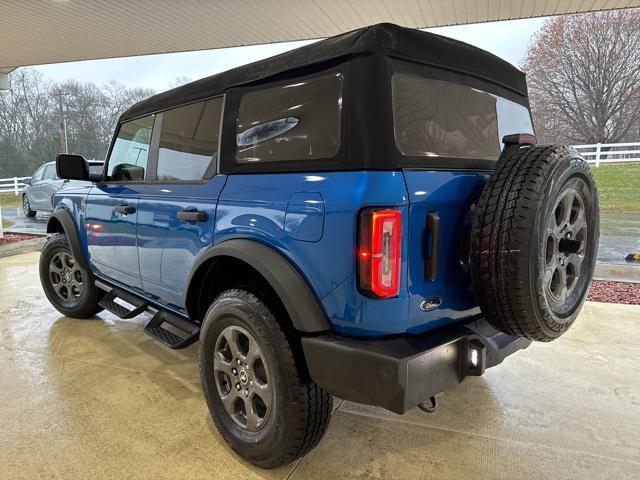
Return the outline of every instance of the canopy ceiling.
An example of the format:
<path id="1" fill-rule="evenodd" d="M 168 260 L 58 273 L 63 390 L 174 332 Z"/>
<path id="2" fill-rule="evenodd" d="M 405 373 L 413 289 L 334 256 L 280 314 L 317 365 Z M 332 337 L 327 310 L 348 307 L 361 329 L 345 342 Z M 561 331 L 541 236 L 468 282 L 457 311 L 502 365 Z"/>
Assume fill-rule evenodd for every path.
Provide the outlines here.
<path id="1" fill-rule="evenodd" d="M 640 0 L 298 0 L 88 0 L 3 0 L 0 9 L 0 88 L 6 87 L 6 73 L 20 66 L 160 53 L 207 49 L 326 37 L 380 22 L 390 22 L 409 27 L 421 28 L 533 17 L 640 6 Z"/>

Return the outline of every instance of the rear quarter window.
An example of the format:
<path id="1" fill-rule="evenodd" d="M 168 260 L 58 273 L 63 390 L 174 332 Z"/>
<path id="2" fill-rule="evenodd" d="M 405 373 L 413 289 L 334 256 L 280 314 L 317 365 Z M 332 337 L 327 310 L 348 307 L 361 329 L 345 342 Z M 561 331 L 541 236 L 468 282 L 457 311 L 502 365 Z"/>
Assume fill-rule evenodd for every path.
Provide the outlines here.
<path id="1" fill-rule="evenodd" d="M 401 153 L 406 156 L 447 157 L 496 160 L 502 148 L 501 137 L 511 133 L 534 133 L 529 112 L 527 108 L 519 104 L 480 90 L 463 85 L 445 81 L 397 73 L 392 78 L 392 89 L 394 132 L 396 144 Z"/>
<path id="2" fill-rule="evenodd" d="M 236 163 L 240 164 L 330 158 L 338 153 L 340 146 L 343 76 L 338 72 L 318 77 L 297 79 L 283 85 L 248 92 L 241 97 L 236 128 Z"/>

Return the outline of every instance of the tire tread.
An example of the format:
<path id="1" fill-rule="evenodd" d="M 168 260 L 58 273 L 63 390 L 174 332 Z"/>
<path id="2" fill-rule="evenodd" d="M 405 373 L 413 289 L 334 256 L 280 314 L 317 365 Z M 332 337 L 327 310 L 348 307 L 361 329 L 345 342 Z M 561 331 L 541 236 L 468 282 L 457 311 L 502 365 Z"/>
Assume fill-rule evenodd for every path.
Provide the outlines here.
<path id="1" fill-rule="evenodd" d="M 556 322 L 548 312 L 541 311 L 542 319 L 532 313 L 537 310 L 533 302 L 543 303 L 544 290 L 540 285 L 534 289 L 538 298 L 532 299 L 528 282 L 524 279 L 530 268 L 529 254 L 532 243 L 532 227 L 546 191 L 545 186 L 553 171 L 555 164 L 564 158 L 571 157 L 595 186 L 590 169 L 584 160 L 571 147 L 550 145 L 524 148 L 502 155 L 493 174 L 487 182 L 478 202 L 471 238 L 471 268 L 473 289 L 482 311 L 490 322 L 498 329 L 512 335 L 540 341 L 550 341 L 558 337 L 568 328 L 568 324 Z M 596 211 L 597 207 L 597 192 L 594 186 Z"/>

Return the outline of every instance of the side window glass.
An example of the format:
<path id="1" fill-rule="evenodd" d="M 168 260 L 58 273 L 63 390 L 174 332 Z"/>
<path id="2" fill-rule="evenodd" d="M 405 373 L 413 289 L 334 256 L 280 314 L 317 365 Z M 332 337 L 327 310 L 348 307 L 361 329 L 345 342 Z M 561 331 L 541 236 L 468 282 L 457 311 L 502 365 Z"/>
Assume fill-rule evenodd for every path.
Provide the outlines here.
<path id="1" fill-rule="evenodd" d="M 43 179 L 47 180 L 56 179 L 56 176 L 55 165 L 47 165 L 45 169 Z"/>
<path id="2" fill-rule="evenodd" d="M 147 165 L 151 136 L 155 116 L 151 115 L 124 123 L 120 127 L 109 160 L 107 174 L 107 179 L 111 181 L 144 181 Z"/>
<path id="3" fill-rule="evenodd" d="M 92 163 L 94 164 L 89 164 L 89 173 L 92 175 L 101 175 L 103 172 L 104 168 L 104 164 L 100 163 Z"/>
<path id="4" fill-rule="evenodd" d="M 32 177 L 32 182 L 34 182 L 42 180 L 43 175 L 45 168 L 45 166 L 42 166 L 36 171 Z"/>
<path id="5" fill-rule="evenodd" d="M 218 157 L 219 133 L 223 102 L 223 97 L 213 99 L 184 106 L 164 112 L 161 127 L 158 155 L 157 181 L 186 181 L 203 179 L 212 162 L 216 162 Z"/>
<path id="6" fill-rule="evenodd" d="M 259 162 L 292 161 L 301 161 L 320 158 L 329 158 L 335 156 L 339 150 L 340 140 L 343 74 L 337 73 L 313 78 L 297 79 L 288 84 L 252 91 L 244 94 L 241 100 L 238 113 L 236 137 L 236 162 L 241 164 Z"/>

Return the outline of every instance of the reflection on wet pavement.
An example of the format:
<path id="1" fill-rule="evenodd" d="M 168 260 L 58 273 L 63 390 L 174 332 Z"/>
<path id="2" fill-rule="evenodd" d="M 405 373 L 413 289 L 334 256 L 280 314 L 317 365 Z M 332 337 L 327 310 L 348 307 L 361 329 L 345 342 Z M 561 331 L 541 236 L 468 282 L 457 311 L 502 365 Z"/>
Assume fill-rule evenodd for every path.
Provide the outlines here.
<path id="1" fill-rule="evenodd" d="M 2 208 L 2 216 L 3 220 L 8 220 L 12 223 L 11 227 L 5 229 L 6 232 L 42 234 L 46 234 L 46 227 L 50 214 L 46 213 L 37 213 L 35 217 L 26 217 L 20 208 Z"/>

